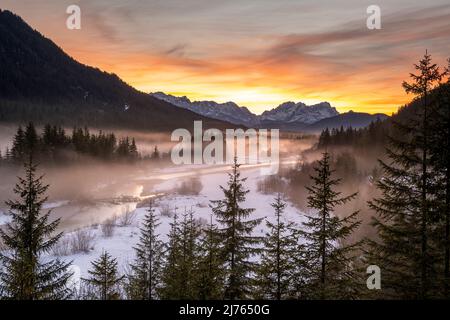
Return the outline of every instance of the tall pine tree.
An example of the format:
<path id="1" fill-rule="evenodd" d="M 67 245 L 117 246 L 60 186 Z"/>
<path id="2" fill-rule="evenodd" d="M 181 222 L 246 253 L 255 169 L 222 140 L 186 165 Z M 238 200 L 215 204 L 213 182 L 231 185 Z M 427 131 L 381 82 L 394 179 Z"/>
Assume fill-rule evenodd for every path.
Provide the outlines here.
<path id="1" fill-rule="evenodd" d="M 194 218 L 194 210 L 189 210 L 184 213 L 182 222 L 180 228 L 180 251 L 179 272 L 181 287 L 180 285 L 179 294 L 182 299 L 193 299 L 197 298 L 196 286 L 195 286 L 197 274 L 196 271 L 196 264 L 199 257 L 199 246 L 200 228 L 197 221 Z"/>
<path id="2" fill-rule="evenodd" d="M 447 82 L 440 85 L 433 93 L 430 116 L 430 160 L 436 183 L 435 190 L 438 208 L 438 214 L 437 218 L 440 230 L 432 233 L 433 240 L 437 242 L 439 253 L 443 257 L 439 259 L 442 267 L 442 281 L 438 281 L 442 286 L 443 297 L 450 298 L 450 59 L 443 75 L 443 77 L 447 76 Z"/>
<path id="3" fill-rule="evenodd" d="M 24 160 L 25 152 L 25 142 L 24 144 L 25 139 L 24 132 L 21 126 L 19 126 L 13 140 L 13 145 L 11 151 L 12 156 L 15 162 L 21 162 Z"/>
<path id="4" fill-rule="evenodd" d="M 396 137 L 390 137 L 387 153 L 391 163 L 380 161 L 384 176 L 376 183 L 383 195 L 369 203 L 370 207 L 376 211 L 378 216 L 374 218 L 373 223 L 378 232 L 379 241 L 368 241 L 371 247 L 369 258 L 371 264 L 376 264 L 383 270 L 383 295 L 388 296 L 413 299 L 426 299 L 435 295 L 432 288 L 436 286 L 437 277 L 436 262 L 437 254 L 435 245 L 430 238 L 431 234 L 435 228 L 435 222 L 438 215 L 435 193 L 436 183 L 436 173 L 431 170 L 430 156 L 431 152 L 430 137 L 430 93 L 439 82 L 442 76 L 437 65 L 432 63 L 431 57 L 427 52 L 417 65 L 414 65 L 419 74 L 411 74 L 412 83 L 403 82 L 403 86 L 407 92 L 416 95 L 414 114 L 404 121 L 394 123 L 397 133 Z"/>
<path id="5" fill-rule="evenodd" d="M 49 252 L 61 237 L 61 233 L 54 235 L 60 219 L 50 222 L 50 211 L 42 214 L 42 207 L 47 199 L 45 194 L 49 186 L 42 183 L 43 176 L 36 176 L 37 167 L 33 162 L 30 154 L 29 159 L 25 166 L 25 177 L 19 179 L 14 191 L 20 199 L 7 201 L 10 211 L 12 222 L 7 225 L 6 229 L 0 229 L 0 235 L 7 249 L 0 257 L 4 266 L 0 273 L 0 284 L 6 298 L 21 300 L 64 299 L 69 297 L 72 292 L 67 286 L 71 273 L 67 271 L 70 263 L 64 263 L 58 260 L 43 259 L 43 255 Z"/>
<path id="6" fill-rule="evenodd" d="M 275 222 L 266 221 L 268 231 L 263 239 L 263 245 L 260 265 L 258 268 L 257 278 L 258 288 L 258 298 L 274 300 L 286 299 L 291 297 L 292 286 L 294 278 L 296 262 L 294 258 L 297 247 L 297 240 L 294 234 L 295 226 L 293 222 L 289 222 L 284 221 L 283 213 L 286 207 L 286 203 L 282 199 L 281 194 L 278 194 L 275 202 L 271 204 L 275 212 Z"/>
<path id="7" fill-rule="evenodd" d="M 251 277 L 255 269 L 255 262 L 251 261 L 251 257 L 258 252 L 258 245 L 261 239 L 252 235 L 253 230 L 261 221 L 261 219 L 248 219 L 251 214 L 254 210 L 253 208 L 243 208 L 241 204 L 245 201 L 248 191 L 244 185 L 246 178 L 242 178 L 239 169 L 240 166 L 235 158 L 226 188 L 221 186 L 224 196 L 223 200 L 212 201 L 212 209 L 219 224 L 218 234 L 222 243 L 222 258 L 224 262 L 223 269 L 225 271 L 224 298 L 232 300 L 248 298 L 251 292 L 252 281 Z"/>
<path id="8" fill-rule="evenodd" d="M 160 293 L 161 298 L 165 300 L 172 300 L 181 299 L 180 289 L 184 280 L 181 277 L 180 271 L 179 273 L 181 257 L 181 250 L 180 229 L 177 212 L 174 212 L 173 220 L 170 225 L 171 226 L 168 238 L 168 244 L 165 253 L 165 258 L 162 275 L 162 286 Z"/>
<path id="9" fill-rule="evenodd" d="M 134 249 L 136 253 L 136 258 L 133 264 L 131 264 L 131 274 L 129 277 L 128 294 L 131 299 L 140 300 L 153 300 L 158 298 L 158 291 L 161 287 L 161 277 L 164 249 L 164 245 L 156 232 L 156 228 L 160 225 L 156 216 L 152 201 L 142 224 L 141 230 L 140 240 Z"/>
<path id="10" fill-rule="evenodd" d="M 449 57 L 447 67 L 444 74 L 447 76 L 447 82 L 445 86 L 443 86 L 444 92 L 441 98 L 440 108 L 441 112 L 438 114 L 438 118 L 441 119 L 441 132 L 438 132 L 438 140 L 441 133 L 444 138 L 444 148 L 441 150 L 439 160 L 440 167 L 444 172 L 444 186 L 445 194 L 443 202 L 444 219 L 444 277 L 445 297 L 450 300 L 450 59 Z"/>
<path id="11" fill-rule="evenodd" d="M 217 227 L 213 222 L 212 215 L 208 227 L 203 230 L 200 242 L 199 249 L 200 251 L 198 261 L 196 268 L 197 275 L 196 280 L 196 285 L 197 297 L 201 300 L 217 300 L 222 298 L 223 277 L 223 273 L 221 268 L 222 264 L 220 247 L 221 249 L 220 237 L 218 236 Z"/>
<path id="12" fill-rule="evenodd" d="M 303 223 L 304 229 L 300 232 L 306 241 L 305 246 L 307 262 L 306 268 L 307 282 L 305 294 L 307 298 L 320 299 L 350 299 L 358 297 L 358 287 L 360 283 L 358 272 L 355 268 L 355 259 L 359 243 L 348 245 L 344 243 L 361 222 L 357 219 L 358 211 L 353 212 L 343 218 L 337 216 L 335 210 L 337 206 L 345 204 L 356 197 L 356 193 L 342 198 L 340 193 L 334 189 L 340 184 L 341 179 L 333 179 L 332 175 L 334 171 L 330 167 L 330 156 L 326 151 L 315 169 L 315 175 L 311 177 L 313 185 L 307 188 L 309 193 L 308 200 L 308 207 L 312 209 L 311 214 L 307 216 L 307 221 Z"/>
<path id="13" fill-rule="evenodd" d="M 119 275 L 117 266 L 118 266 L 117 260 L 110 255 L 107 251 L 103 251 L 99 258 L 95 261 L 91 262 L 92 268 L 88 271 L 89 277 L 81 279 L 90 286 L 91 286 L 94 299 L 103 300 L 118 300 L 121 298 L 120 289 L 120 285 L 124 277 Z"/>

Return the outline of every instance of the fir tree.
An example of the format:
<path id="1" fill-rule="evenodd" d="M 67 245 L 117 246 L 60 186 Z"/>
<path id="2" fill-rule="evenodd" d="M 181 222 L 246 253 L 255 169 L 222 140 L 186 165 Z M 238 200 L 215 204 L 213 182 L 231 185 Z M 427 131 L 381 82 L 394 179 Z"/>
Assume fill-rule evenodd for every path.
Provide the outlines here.
<path id="1" fill-rule="evenodd" d="M 125 159 L 129 158 L 130 154 L 130 146 L 129 137 L 125 137 L 125 138 L 120 139 L 116 152 L 118 157 L 121 159 Z"/>
<path id="2" fill-rule="evenodd" d="M 19 196 L 19 200 L 10 200 L 5 203 L 9 206 L 12 222 L 4 229 L 0 229 L 0 235 L 7 249 L 0 257 L 3 263 L 3 268 L 0 272 L 0 279 L 2 290 L 7 298 L 21 300 L 64 299 L 70 296 L 71 290 L 66 286 L 71 275 L 68 271 L 69 263 L 64 263 L 58 260 L 48 260 L 42 258 L 43 254 L 48 253 L 61 237 L 61 233 L 53 235 L 59 223 L 59 219 L 49 223 L 50 212 L 42 213 L 42 206 L 47 199 L 45 194 L 49 186 L 42 183 L 42 176 L 36 176 L 36 167 L 30 154 L 29 160 L 25 167 L 25 177 L 20 179 L 13 191 Z"/>
<path id="3" fill-rule="evenodd" d="M 15 161 L 20 162 L 24 160 L 25 152 L 25 145 L 24 140 L 25 142 L 24 132 L 21 126 L 19 126 L 13 140 L 13 143 L 11 152 L 12 156 Z"/>
<path id="4" fill-rule="evenodd" d="M 229 180 L 226 188 L 221 186 L 224 196 L 223 200 L 212 201 L 212 209 L 221 228 L 217 231 L 221 238 L 222 246 L 222 258 L 224 262 L 223 268 L 225 272 L 224 298 L 230 300 L 247 298 L 251 292 L 251 276 L 255 269 L 255 263 L 250 260 L 253 255 L 257 254 L 257 246 L 261 240 L 259 237 L 252 236 L 252 231 L 261 221 L 261 219 L 248 220 L 249 216 L 255 210 L 252 208 L 243 208 L 241 204 L 245 201 L 246 195 L 249 191 L 245 189 L 244 183 L 246 179 L 241 177 L 239 170 L 239 165 L 235 157 L 232 171 L 229 175 Z"/>
<path id="5" fill-rule="evenodd" d="M 415 67 L 419 71 L 419 75 L 411 74 L 412 83 L 403 82 L 406 92 L 417 95 L 415 115 L 411 117 L 402 123 L 394 123 L 400 138 L 390 138 L 387 154 L 391 161 L 390 163 L 380 161 L 383 172 L 383 176 L 377 184 L 383 195 L 368 204 L 376 211 L 379 216 L 373 219 L 373 224 L 377 230 L 380 241 L 369 241 L 371 248 L 369 256 L 371 262 L 379 265 L 383 271 L 384 294 L 409 299 L 425 299 L 434 295 L 430 289 L 436 285 L 436 247 L 430 240 L 431 233 L 434 228 L 434 220 L 437 215 L 434 192 L 436 179 L 436 173 L 430 170 L 430 97 L 430 93 L 442 77 L 438 67 L 432 63 L 430 54 L 426 54 Z"/>
<path id="6" fill-rule="evenodd" d="M 218 234 L 217 226 L 213 224 L 213 220 L 211 215 L 209 226 L 203 230 L 199 246 L 200 250 L 200 254 L 199 261 L 196 268 L 196 271 L 198 275 L 196 281 L 197 295 L 200 300 L 217 300 L 222 298 L 223 274 L 221 267 L 222 263 L 220 252 L 221 254 L 220 238 Z"/>
<path id="7" fill-rule="evenodd" d="M 421 167 L 420 178 L 420 205 L 421 215 L 420 220 L 421 232 L 421 269 L 420 296 L 423 298 L 427 297 L 427 292 L 429 288 L 428 271 L 429 250 L 428 245 L 428 225 L 430 218 L 429 202 L 430 184 L 428 171 L 429 165 L 429 126 L 429 94 L 437 82 L 441 80 L 442 76 L 437 65 L 432 63 L 430 56 L 427 51 L 424 56 L 415 67 L 419 71 L 419 75 L 411 74 L 410 75 L 414 82 L 410 83 L 404 82 L 403 87 L 407 93 L 411 93 L 422 99 L 423 103 L 420 127 L 417 138 L 417 143 L 420 150 L 418 151 L 420 159 L 417 161 L 417 154 L 407 158 L 408 165 L 418 165 Z"/>
<path id="8" fill-rule="evenodd" d="M 293 259 L 296 252 L 297 241 L 294 235 L 294 222 L 284 222 L 283 213 L 287 205 L 282 201 L 281 194 L 278 195 L 275 202 L 271 204 L 275 211 L 275 222 L 266 221 L 268 232 L 263 240 L 263 246 L 260 266 L 257 279 L 259 288 L 259 298 L 274 300 L 281 300 L 289 297 L 292 290 L 293 276 L 295 272 L 296 261 Z"/>
<path id="9" fill-rule="evenodd" d="M 130 149 L 129 151 L 131 160 L 137 160 L 139 156 L 135 140 L 135 138 L 132 138 L 132 143 L 131 141 Z"/>
<path id="10" fill-rule="evenodd" d="M 180 229 L 178 219 L 178 215 L 175 213 L 173 217 L 173 220 L 170 225 L 171 227 L 168 237 L 168 244 L 165 255 L 166 257 L 162 274 L 162 282 L 163 284 L 160 293 L 161 298 L 165 300 L 174 299 L 180 299 L 180 292 L 181 284 L 184 279 L 181 279 L 179 269 L 181 257 L 181 250 Z"/>
<path id="11" fill-rule="evenodd" d="M 181 233 L 180 234 L 180 261 L 179 268 L 180 278 L 185 281 L 181 281 L 180 293 L 181 299 L 193 299 L 197 297 L 197 293 L 195 289 L 196 278 L 198 274 L 195 271 L 197 261 L 199 257 L 199 246 L 200 229 L 198 224 L 193 217 L 194 211 L 190 210 L 185 213 L 180 228 Z"/>
<path id="12" fill-rule="evenodd" d="M 320 136 L 319 138 L 318 147 L 321 148 L 327 148 L 330 143 L 331 139 L 330 132 L 328 128 L 328 126 L 326 129 L 322 131 Z"/>
<path id="13" fill-rule="evenodd" d="M 310 298 L 331 299 L 348 299 L 357 297 L 357 290 L 360 280 L 354 266 L 355 253 L 359 243 L 346 245 L 345 241 L 361 223 L 357 220 L 358 210 L 343 218 L 339 218 L 335 213 L 336 206 L 345 204 L 356 197 L 356 193 L 342 198 L 340 192 L 334 190 L 342 180 L 332 178 L 333 170 L 330 169 L 330 157 L 328 153 L 324 153 L 315 170 L 315 175 L 311 177 L 313 185 L 307 188 L 308 192 L 308 207 L 312 210 L 311 215 L 307 216 L 307 221 L 303 223 L 304 229 L 300 232 L 306 241 L 305 248 L 307 255 L 307 289 L 306 296 Z"/>
<path id="14" fill-rule="evenodd" d="M 441 132 L 438 132 L 437 138 L 440 139 L 441 133 L 444 138 L 444 148 L 439 151 L 440 157 L 439 166 L 445 173 L 443 186 L 444 184 L 445 195 L 443 203 L 444 213 L 444 278 L 445 296 L 448 300 L 450 297 L 450 57 L 448 60 L 448 65 L 445 71 L 447 77 L 447 82 L 444 88 L 444 93 L 441 99 L 442 99 L 441 108 L 442 112 L 438 114 L 438 118 L 441 119 Z M 432 144 L 437 146 L 438 144 Z"/>
<path id="15" fill-rule="evenodd" d="M 96 261 L 91 262 L 92 269 L 88 270 L 89 278 L 83 278 L 82 280 L 90 286 L 92 287 L 95 299 L 102 300 L 120 300 L 120 284 L 124 277 L 118 274 L 117 266 L 118 264 L 115 258 L 112 258 L 108 252 L 104 251 Z"/>
<path id="16" fill-rule="evenodd" d="M 183 219 L 180 224 L 177 220 L 177 216 L 175 215 L 169 236 L 169 245 L 167 254 L 167 258 L 163 274 L 163 284 L 162 297 L 165 299 L 196 299 L 198 295 L 196 291 L 196 264 L 199 253 L 198 245 L 200 230 L 198 224 L 193 217 L 193 211 L 189 210 L 183 215 Z"/>
<path id="17" fill-rule="evenodd" d="M 141 232 L 140 241 L 135 248 L 136 256 L 135 262 L 131 265 L 132 273 L 129 280 L 129 292 L 130 298 L 140 300 L 153 300 L 159 297 L 157 293 L 161 286 L 161 277 L 163 258 L 163 252 L 164 246 L 155 230 L 160 224 L 155 214 L 153 203 L 150 203 L 149 209 L 148 209 L 141 228 Z"/>
<path id="18" fill-rule="evenodd" d="M 39 138 L 34 125 L 31 121 L 26 127 L 24 134 L 24 152 L 26 157 L 32 156 L 36 157 L 40 154 L 38 154 L 39 150 Z"/>
<path id="19" fill-rule="evenodd" d="M 435 179 L 437 181 L 435 190 L 439 214 L 437 218 L 439 225 L 440 231 L 431 233 L 434 241 L 436 241 L 442 256 L 442 268 L 443 280 L 438 282 L 443 284 L 442 292 L 445 298 L 450 298 L 450 59 L 448 59 L 449 64 L 445 70 L 443 77 L 447 76 L 447 82 L 439 86 L 435 91 L 431 107 L 430 124 L 430 160 Z"/>

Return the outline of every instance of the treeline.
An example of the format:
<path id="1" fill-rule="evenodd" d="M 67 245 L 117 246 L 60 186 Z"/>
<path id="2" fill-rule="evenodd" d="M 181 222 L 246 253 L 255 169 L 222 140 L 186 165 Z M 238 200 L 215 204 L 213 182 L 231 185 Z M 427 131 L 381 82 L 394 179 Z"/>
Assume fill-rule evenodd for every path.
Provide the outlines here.
<path id="1" fill-rule="evenodd" d="M 390 118 L 385 120 L 378 120 L 369 124 L 369 126 L 363 128 L 355 129 L 351 127 L 347 128 L 340 127 L 339 129 L 335 128 L 331 129 L 327 128 L 322 131 L 319 137 L 318 144 L 318 148 L 321 149 L 346 146 L 353 147 L 357 149 L 366 149 L 369 145 L 376 148 L 384 148 L 388 146 L 390 142 L 390 137 L 401 139 L 403 132 L 400 130 L 396 130 L 398 126 L 411 120 L 418 117 L 422 112 L 425 96 L 419 96 L 410 103 L 400 108 L 397 113 Z M 429 111 L 428 116 L 434 118 L 447 113 L 446 105 L 446 101 L 450 87 L 450 83 L 443 81 L 438 81 L 438 83 L 429 90 L 426 98 Z M 443 72 L 441 79 L 446 76 Z M 436 120 L 430 119 L 430 123 Z"/>
<path id="2" fill-rule="evenodd" d="M 65 129 L 59 126 L 45 125 L 41 134 L 38 133 L 33 123 L 29 123 L 24 130 L 20 125 L 13 139 L 11 149 L 7 148 L 3 157 L 0 157 L 4 162 L 9 163 L 23 164 L 31 153 L 35 159 L 41 162 L 50 163 L 63 163 L 66 161 L 74 160 L 78 155 L 85 155 L 94 158 L 105 160 L 136 161 L 141 158 L 136 145 L 135 139 L 127 137 L 117 139 L 114 133 L 105 133 L 101 131 L 97 134 L 90 133 L 87 128 L 80 128 L 74 127 L 71 135 L 66 134 Z"/>
<path id="3" fill-rule="evenodd" d="M 368 127 L 356 129 L 351 127 L 345 128 L 342 125 L 338 130 L 337 128 L 329 129 L 327 128 L 322 131 L 319 137 L 318 148 L 323 149 L 330 147 L 349 146 L 360 148 L 365 148 L 369 145 L 376 146 L 385 146 L 390 132 L 389 119 L 383 121 L 379 119 L 376 121 L 370 123 Z"/>

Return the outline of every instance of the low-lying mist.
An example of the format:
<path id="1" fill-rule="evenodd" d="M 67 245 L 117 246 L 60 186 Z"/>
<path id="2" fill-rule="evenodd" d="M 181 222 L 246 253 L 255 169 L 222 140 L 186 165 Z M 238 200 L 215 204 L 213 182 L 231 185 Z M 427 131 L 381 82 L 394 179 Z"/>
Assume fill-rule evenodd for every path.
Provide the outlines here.
<path id="1" fill-rule="evenodd" d="M 348 240 L 350 242 L 358 241 L 366 237 L 373 238 L 376 234 L 374 229 L 371 225 L 372 218 L 374 213 L 368 206 L 368 201 L 372 200 L 380 195 L 379 191 L 376 186 L 376 182 L 380 175 L 380 171 L 377 154 L 382 154 L 379 150 L 375 152 L 371 152 L 362 150 L 356 150 L 350 147 L 340 147 L 327 150 L 331 155 L 331 167 L 334 171 L 333 178 L 337 179 L 341 179 L 336 191 L 341 192 L 341 196 L 347 196 L 356 192 L 357 196 L 351 201 L 344 205 L 336 207 L 334 214 L 342 218 L 349 215 L 355 211 L 359 211 L 359 218 L 362 222 L 361 226 L 351 236 Z M 294 165 L 283 165 L 278 175 L 272 176 L 262 179 L 258 185 L 259 192 L 268 193 L 281 192 L 295 205 L 302 211 L 308 214 L 308 192 L 306 188 L 311 186 L 311 176 L 316 174 L 314 168 L 321 157 L 324 150 L 318 150 L 313 148 L 302 152 L 299 156 L 299 161 Z"/>
<path id="2" fill-rule="evenodd" d="M 145 197 L 154 196 L 152 189 L 154 185 L 163 178 L 160 169 L 173 166 L 168 155 L 175 142 L 170 141 L 170 133 L 151 133 L 129 130 L 106 130 L 113 132 L 119 138 L 128 136 L 135 138 L 139 153 L 144 157 L 152 154 L 156 146 L 161 155 L 166 154 L 164 160 L 154 161 L 146 160 L 131 163 L 125 162 L 104 161 L 86 156 L 77 156 L 77 161 L 58 165 L 43 163 L 39 164 L 39 173 L 44 175 L 44 182 L 49 184 L 47 208 L 52 208 L 54 217 L 63 217 L 62 228 L 72 228 L 91 223 L 98 223 L 115 215 L 121 215 L 124 211 L 133 210 Z M 295 205 L 304 212 L 308 213 L 306 186 L 310 186 L 310 177 L 314 172 L 313 167 L 323 152 L 314 149 L 318 137 L 295 134 L 281 134 L 279 143 L 281 168 L 277 175 L 261 178 L 258 188 L 260 193 L 269 193 L 282 192 Z M 332 149 L 333 165 L 336 170 L 335 175 L 343 180 L 338 190 L 344 195 L 358 192 L 357 199 L 335 210 L 337 215 L 344 216 L 358 209 L 364 225 L 352 237 L 359 239 L 365 236 L 372 236 L 373 231 L 369 225 L 372 214 L 366 203 L 378 194 L 374 182 L 377 164 L 376 157 L 347 148 Z M 213 168 L 205 169 L 200 166 L 198 171 L 187 166 L 186 172 L 180 173 L 183 169 L 182 165 L 176 168 L 176 172 L 170 172 L 170 177 L 178 182 L 178 188 L 172 192 L 183 194 L 200 192 L 202 186 L 195 179 L 196 175 L 222 170 L 226 172 L 226 168 Z M 16 198 L 13 189 L 18 177 L 24 173 L 20 166 L 0 165 L 0 210 L 6 211 L 5 200 Z M 17 126 L 0 126 L 0 149 L 3 155 L 6 148 L 10 148 Z M 66 127 L 66 132 L 70 135 L 71 129 Z M 93 134 L 100 130 L 89 129 Z M 206 187 L 218 188 L 218 185 Z"/>

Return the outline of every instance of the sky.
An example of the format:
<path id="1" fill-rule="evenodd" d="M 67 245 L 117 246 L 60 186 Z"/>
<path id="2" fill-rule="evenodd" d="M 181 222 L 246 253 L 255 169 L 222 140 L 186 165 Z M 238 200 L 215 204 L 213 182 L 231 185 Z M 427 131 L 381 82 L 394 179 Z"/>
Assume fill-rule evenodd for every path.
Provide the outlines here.
<path id="1" fill-rule="evenodd" d="M 233 101 L 259 114 L 286 101 L 301 101 L 309 104 L 328 101 L 341 112 L 354 111 L 391 114 L 412 98 L 403 91 L 401 84 L 414 70 L 413 64 L 428 50 L 436 63 L 444 67 L 450 54 L 450 4 L 448 0 L 268 0 L 65 0 L 0 0 L 0 8 L 10 10 L 22 17 L 26 22 L 59 45 L 70 55 L 82 63 L 115 73 L 132 86 L 144 92 L 161 91 L 176 95 L 186 96 L 193 100 Z M 81 30 L 70 30 L 66 28 L 67 6 L 77 4 L 81 10 Z M 371 30 L 366 27 L 367 7 L 374 4 L 381 8 L 381 30 Z"/>

